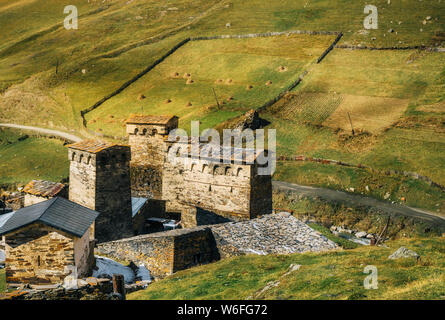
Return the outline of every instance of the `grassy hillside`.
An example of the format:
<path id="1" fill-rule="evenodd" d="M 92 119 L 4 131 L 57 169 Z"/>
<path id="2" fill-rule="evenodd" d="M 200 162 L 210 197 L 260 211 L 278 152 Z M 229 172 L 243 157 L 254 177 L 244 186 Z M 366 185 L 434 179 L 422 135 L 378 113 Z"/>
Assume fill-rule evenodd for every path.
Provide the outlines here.
<path id="1" fill-rule="evenodd" d="M 6 106 L 15 105 L 15 112 L 0 112 L 0 118 L 5 119 L 62 128 L 69 126 L 79 129 L 79 110 L 92 104 L 124 83 L 165 52 L 177 41 L 191 35 L 207 35 L 290 30 L 294 29 L 327 30 L 345 31 L 344 43 L 361 43 L 379 46 L 417 44 L 431 45 L 440 42 L 434 34 L 443 32 L 443 22 L 437 19 L 437 14 L 444 5 L 436 1 L 427 3 L 411 0 L 389 4 L 382 0 L 375 3 L 379 10 L 380 28 L 366 35 L 362 35 L 365 1 L 350 2 L 345 0 L 309 2 L 305 0 L 289 1 L 235 1 L 222 0 L 204 1 L 174 0 L 167 3 L 137 0 L 129 2 L 125 0 L 95 1 L 72 1 L 79 8 L 79 30 L 65 30 L 62 26 L 64 1 L 23 0 L 13 6 L 4 2 L 0 14 L 0 24 L 10 25 L 13 20 L 13 28 L 6 28 L 0 44 L 0 79 L 5 95 L 0 100 L 0 105 Z M 32 109 L 36 116 L 31 119 L 24 118 L 19 111 Z M 122 102 L 127 105 L 134 105 L 133 97 Z M 432 17 L 424 26 L 423 21 L 428 16 Z M 388 34 L 388 28 L 393 28 L 395 32 Z M 230 28 L 224 27 L 228 22 L 232 23 Z M 13 84 L 23 83 L 7 90 Z M 57 75 L 54 69 L 59 65 Z"/>
<path id="2" fill-rule="evenodd" d="M 95 110 L 87 114 L 88 127 L 114 135 L 122 135 L 122 122 L 128 118 L 130 113 L 173 114 L 180 116 L 180 125 L 186 128 L 190 127 L 190 120 L 201 120 L 202 128 L 212 127 L 223 121 L 259 106 L 278 95 L 282 90 L 296 80 L 300 74 L 326 50 L 335 38 L 334 36 L 293 35 L 289 36 L 284 35 L 264 38 L 244 39 L 229 39 L 198 41 L 189 42 L 122 93 L 112 98 Z M 212 89 L 214 89 L 220 104 L 219 110 Z M 142 94 L 146 99 L 137 100 Z"/>
<path id="3" fill-rule="evenodd" d="M 445 244 L 442 238 L 400 240 L 387 243 L 388 247 L 362 247 L 334 252 L 260 256 L 250 255 L 233 258 L 179 272 L 160 281 L 152 283 L 146 290 L 129 294 L 127 298 L 140 300 L 165 299 L 245 299 L 252 295 L 257 299 L 318 299 L 322 300 L 369 299 L 445 299 Z M 378 270 L 378 289 L 366 290 L 362 284 L 366 276 L 363 272 L 366 265 L 376 266 Z M 402 245 L 422 255 L 420 262 L 413 258 L 388 261 L 387 257 Z M 284 275 L 291 264 L 301 264 L 300 269 L 288 275 Z M 270 282 L 279 280 L 278 285 L 262 293 L 258 292 Z"/>
<path id="4" fill-rule="evenodd" d="M 444 185 L 445 181 L 444 163 L 445 159 L 444 147 L 445 141 L 445 115 L 443 106 L 445 75 L 443 67 L 445 56 L 439 53 L 431 53 L 412 50 L 402 51 L 375 51 L 335 49 L 321 64 L 317 65 L 294 91 L 261 115 L 271 123 L 269 127 L 277 129 L 277 153 L 284 155 L 303 155 L 329 159 L 334 159 L 356 164 L 363 164 L 383 171 L 389 169 L 416 172 Z M 287 163 L 280 167 L 275 178 L 300 183 L 345 189 L 353 187 L 359 192 L 368 193 L 380 198 L 388 191 L 393 199 L 406 198 L 409 205 L 422 207 L 441 212 L 445 211 L 443 192 L 420 182 L 401 177 L 391 178 L 357 169 L 331 167 L 318 164 L 304 164 Z M 365 192 L 366 184 L 371 188 L 371 192 Z M 351 134 L 351 121 L 356 134 Z"/>
<path id="5" fill-rule="evenodd" d="M 23 184 L 28 182 L 33 179 L 41 179 L 53 181 L 60 181 L 68 177 L 68 165 L 67 149 L 63 146 L 63 142 L 57 139 L 41 138 L 36 136 L 28 135 L 24 132 L 13 130 L 0 128 L 0 184 Z"/>

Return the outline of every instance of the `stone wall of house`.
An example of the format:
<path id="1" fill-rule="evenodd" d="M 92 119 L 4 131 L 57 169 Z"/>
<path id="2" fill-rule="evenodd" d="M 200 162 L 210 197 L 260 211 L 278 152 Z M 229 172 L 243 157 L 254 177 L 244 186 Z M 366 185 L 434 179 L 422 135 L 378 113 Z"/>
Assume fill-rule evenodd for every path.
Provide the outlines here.
<path id="1" fill-rule="evenodd" d="M 144 264 L 150 271 L 154 277 L 164 277 L 175 272 L 198 264 L 210 262 L 215 260 L 215 246 L 211 240 L 211 234 L 208 228 L 204 227 L 199 227 L 188 229 L 180 229 L 150 234 L 99 244 L 96 250 L 98 254 L 102 254 L 116 259 L 129 260 Z"/>
<path id="2" fill-rule="evenodd" d="M 70 168 L 70 174 L 69 199 L 82 205 L 99 212 L 100 214 L 96 221 L 95 227 L 96 239 L 101 242 L 132 236 L 133 232 L 131 209 L 130 161 L 131 157 L 130 148 L 125 146 L 115 146 L 96 154 L 71 149 L 69 150 Z"/>
<path id="3" fill-rule="evenodd" d="M 6 236 L 6 279 L 7 283 L 29 283 L 33 284 L 54 283 L 62 281 L 66 277 L 65 267 L 69 265 L 75 265 L 74 248 L 74 240 L 70 237 L 39 224 L 34 224 L 22 229 L 16 233 Z"/>
<path id="4" fill-rule="evenodd" d="M 132 177 L 132 188 L 140 193 L 146 192 L 145 196 L 150 196 L 156 199 L 162 199 L 162 175 L 166 152 L 165 139 L 170 130 L 177 127 L 177 122 L 169 126 L 163 125 L 133 124 L 127 124 L 127 133 L 129 137 L 129 144 L 131 147 L 132 158 L 131 163 Z"/>
<path id="5" fill-rule="evenodd" d="M 30 194 L 25 194 L 24 199 L 24 205 L 25 207 L 28 206 L 45 201 L 49 199 L 49 198 L 37 196 Z"/>
<path id="6" fill-rule="evenodd" d="M 271 175 L 261 176 L 257 174 L 257 166 L 248 164 L 225 164 L 217 162 L 206 162 L 202 160 L 195 160 L 173 163 L 167 161 L 164 166 L 163 189 L 163 196 L 167 203 L 167 211 L 180 211 L 182 215 L 181 220 L 185 220 L 187 226 L 193 225 L 192 223 L 194 212 L 190 210 L 189 206 L 195 206 L 199 208 L 236 221 L 251 219 L 263 214 L 269 214 L 272 210 L 272 194 Z M 204 219 L 208 222 L 202 224 L 213 223 Z"/>
<path id="7" fill-rule="evenodd" d="M 25 193 L 24 198 L 24 205 L 25 207 L 51 199 L 52 197 L 37 196 L 29 193 Z M 55 196 L 60 197 L 68 198 L 67 188 L 65 187 Z"/>
<path id="8" fill-rule="evenodd" d="M 336 244 L 294 217 L 290 213 L 283 212 L 275 214 L 269 214 L 251 220 L 225 223 L 162 232 L 111 242 L 103 243 L 98 246 L 97 252 L 122 260 L 131 260 L 145 265 L 155 277 L 163 277 L 174 272 L 189 268 L 193 266 L 239 255 L 252 254 L 264 255 L 269 254 L 285 254 L 334 250 L 338 248 Z"/>
<path id="9" fill-rule="evenodd" d="M 75 264 L 77 268 L 78 277 L 86 277 L 90 275 L 93 267 L 95 265 L 94 252 L 94 248 L 95 242 L 90 240 L 90 232 L 86 232 L 83 237 L 79 238 L 74 238 L 74 254 Z"/>

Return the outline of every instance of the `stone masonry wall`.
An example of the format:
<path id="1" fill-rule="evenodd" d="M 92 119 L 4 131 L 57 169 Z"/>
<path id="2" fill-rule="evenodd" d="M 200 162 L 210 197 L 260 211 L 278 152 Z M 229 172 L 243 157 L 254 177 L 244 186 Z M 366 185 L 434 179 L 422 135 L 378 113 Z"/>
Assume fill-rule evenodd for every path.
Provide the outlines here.
<path id="1" fill-rule="evenodd" d="M 207 227 L 198 227 L 189 229 L 180 229 L 139 236 L 121 240 L 99 244 L 97 248 L 97 252 L 114 258 L 133 261 L 144 264 L 150 271 L 153 276 L 158 277 L 162 277 L 197 264 L 209 262 L 215 260 L 215 246 L 211 240 L 212 236 Z"/>
<path id="2" fill-rule="evenodd" d="M 166 146 L 165 145 L 165 137 L 171 128 L 161 125 L 131 124 L 127 124 L 127 131 L 129 138 L 129 144 L 131 147 L 131 156 L 132 154 L 131 167 L 132 172 L 131 176 L 132 188 L 140 193 L 144 191 L 146 192 L 145 196 L 150 196 L 156 199 L 162 199 L 162 177 Z"/>
<path id="3" fill-rule="evenodd" d="M 75 265 L 74 256 L 74 242 L 71 238 L 37 224 L 33 224 L 17 233 L 6 237 L 7 246 L 6 259 L 6 279 L 7 283 L 29 283 L 33 284 L 54 283 L 62 281 L 65 277 L 65 266 L 70 265 Z"/>
<path id="4" fill-rule="evenodd" d="M 336 244 L 294 217 L 288 213 L 283 212 L 276 214 L 269 214 L 252 220 L 236 222 L 230 222 L 221 224 L 174 230 L 141 236 L 100 244 L 97 249 L 100 253 L 124 260 L 130 260 L 142 263 L 157 277 L 163 277 L 174 272 L 192 267 L 192 266 L 230 257 L 247 254 L 285 254 L 334 250 L 338 248 Z"/>
<path id="5" fill-rule="evenodd" d="M 120 146 L 107 149 L 97 154 L 95 154 L 69 149 L 70 172 L 69 199 L 100 213 L 99 217 L 96 220 L 95 229 L 96 237 L 99 242 L 108 241 L 128 237 L 133 235 L 132 227 L 131 202 L 130 169 L 129 165 L 131 157 L 129 148 L 124 146 Z"/>
<path id="6" fill-rule="evenodd" d="M 256 176 L 256 167 L 245 164 L 237 164 L 207 163 L 201 160 L 193 160 L 197 163 L 176 163 L 166 162 L 164 166 L 163 191 L 164 199 L 169 202 L 167 210 L 177 210 L 182 211 L 186 209 L 185 204 L 198 207 L 205 210 L 212 211 L 218 214 L 234 220 L 245 220 L 253 218 L 259 215 L 271 212 L 271 176 Z"/>

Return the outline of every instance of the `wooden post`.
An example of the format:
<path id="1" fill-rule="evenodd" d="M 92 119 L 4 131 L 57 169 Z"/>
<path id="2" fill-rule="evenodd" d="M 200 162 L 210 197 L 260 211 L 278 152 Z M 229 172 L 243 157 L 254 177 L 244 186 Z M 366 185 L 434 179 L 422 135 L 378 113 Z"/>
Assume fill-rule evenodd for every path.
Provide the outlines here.
<path id="1" fill-rule="evenodd" d="M 215 92 L 214 88 L 212 86 L 212 89 L 215 99 L 217 103 L 218 109 L 220 109 L 220 105 Z"/>
<path id="2" fill-rule="evenodd" d="M 347 112 L 350 124 L 351 125 L 352 135 L 354 135 L 354 131 L 351 118 L 349 112 Z"/>
<path id="3" fill-rule="evenodd" d="M 122 300 L 125 300 L 125 285 L 124 276 L 120 274 L 113 274 L 112 279 L 113 287 L 113 291 L 115 294 L 119 294 L 121 296 Z"/>
<path id="4" fill-rule="evenodd" d="M 375 246 L 376 245 L 377 245 L 382 241 L 384 236 L 388 229 L 390 222 L 390 216 L 388 216 L 388 219 L 386 224 L 384 228 L 376 240 Z"/>

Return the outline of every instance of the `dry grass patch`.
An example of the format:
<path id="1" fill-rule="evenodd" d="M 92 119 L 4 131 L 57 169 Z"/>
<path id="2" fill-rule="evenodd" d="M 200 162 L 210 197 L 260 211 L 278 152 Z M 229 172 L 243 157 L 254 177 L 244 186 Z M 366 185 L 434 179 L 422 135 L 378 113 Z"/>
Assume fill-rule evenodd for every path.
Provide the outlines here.
<path id="1" fill-rule="evenodd" d="M 332 113 L 330 117 L 323 122 L 323 125 L 348 131 L 352 130 L 348 115 L 350 115 L 354 129 L 361 129 L 376 134 L 380 133 L 386 128 L 392 125 L 404 112 L 408 105 L 408 99 L 404 99 L 377 97 L 349 95 L 343 94 L 342 101 L 336 110 Z"/>
<path id="2" fill-rule="evenodd" d="M 427 112 L 440 113 L 445 113 L 445 100 L 442 101 L 434 104 L 426 105 L 424 105 L 416 108 L 417 111 Z"/>

